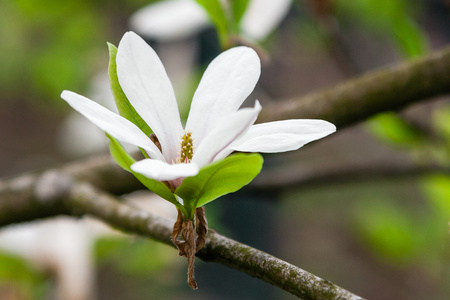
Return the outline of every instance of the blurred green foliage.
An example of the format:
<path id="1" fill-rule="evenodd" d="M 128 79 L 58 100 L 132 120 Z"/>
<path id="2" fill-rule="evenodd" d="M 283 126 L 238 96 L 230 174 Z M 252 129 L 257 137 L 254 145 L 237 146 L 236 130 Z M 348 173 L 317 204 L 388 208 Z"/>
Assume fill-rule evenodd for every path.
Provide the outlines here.
<path id="1" fill-rule="evenodd" d="M 233 23 L 236 28 L 239 28 L 240 23 L 244 15 L 250 1 L 251 0 L 236 0 L 232 1 L 232 16 L 233 14 L 232 21 Z"/>
<path id="2" fill-rule="evenodd" d="M 421 56 L 427 53 L 428 49 L 428 41 L 425 33 L 420 27 L 415 20 L 423 5 L 420 1 L 415 2 L 412 6 L 410 1 L 404 0 L 383 0 L 379 1 L 373 0 L 349 1 L 337 0 L 338 15 L 345 15 L 345 20 L 354 19 L 368 31 L 383 35 L 389 38 L 402 57 L 409 59 Z M 420 130 L 416 128 L 403 118 L 392 112 L 387 112 L 379 115 L 375 117 L 368 123 L 370 131 L 383 141 L 395 147 L 404 149 L 425 148 L 427 141 Z"/>
<path id="3" fill-rule="evenodd" d="M 28 262 L 17 256 L 4 252 L 0 252 L 0 280 L 3 285 L 9 284 L 16 288 L 20 293 L 21 299 L 25 299 L 34 300 L 43 299 L 44 295 L 46 295 L 50 287 L 50 283 L 42 271 L 38 270 Z"/>
<path id="4" fill-rule="evenodd" d="M 432 127 L 435 133 L 433 142 L 430 147 L 432 151 L 433 157 L 438 164 L 445 166 L 450 166 L 450 107 L 447 103 L 447 105 L 442 105 L 436 108 L 433 112 L 431 120 Z"/>
<path id="5" fill-rule="evenodd" d="M 233 39 L 240 34 L 241 29 L 240 26 L 243 15 L 244 16 L 250 0 L 238 0 L 228 1 L 225 5 L 223 1 L 217 0 L 197 0 L 195 1 L 204 8 L 215 27 L 217 31 L 222 48 L 228 48 L 235 45 Z"/>
<path id="6" fill-rule="evenodd" d="M 420 56 L 426 53 L 428 48 L 428 44 L 426 35 L 415 20 L 423 5 L 422 1 L 416 1 L 412 2 L 407 0 L 362 0 L 356 1 L 336 0 L 337 16 L 342 18 L 346 22 L 356 22 L 367 31 L 388 36 L 393 41 L 400 52 L 407 57 L 413 57 Z"/>
<path id="7" fill-rule="evenodd" d="M 96 71 L 105 67 L 108 62 L 104 55 L 106 48 L 105 40 L 119 38 L 123 32 L 114 33 L 114 28 L 117 22 L 126 24 L 127 17 L 134 11 L 152 1 L 136 0 L 105 1 L 69 0 L 65 1 L 49 0 L 7 0 L 0 2 L 0 55 L 2 58 L 0 72 L 0 86 L 3 101 L 10 100 L 25 99 L 34 102 L 38 100 L 48 103 L 63 103 L 58 99 L 62 89 L 80 90 L 85 89 Z"/>
<path id="8" fill-rule="evenodd" d="M 396 266 L 419 266 L 428 270 L 433 273 L 438 273 L 444 268 L 443 259 L 450 246 L 448 238 L 448 223 L 450 219 L 450 192 L 448 185 L 450 181 L 449 177 L 430 176 L 421 182 L 424 193 L 424 198 L 428 200 L 420 209 L 412 204 L 406 207 L 404 202 L 400 203 L 388 198 L 384 199 L 374 198 L 363 205 L 358 206 L 355 212 L 357 223 L 356 227 L 361 238 L 378 257 L 382 260 Z"/>
<path id="9" fill-rule="evenodd" d="M 450 219 L 450 177 L 445 175 L 435 175 L 418 180 L 426 206 L 419 208 L 409 205 L 407 208 L 408 198 L 398 204 L 397 199 L 388 197 L 375 199 L 358 207 L 355 215 L 360 236 L 375 254 L 395 265 L 420 265 L 433 271 L 440 272 L 445 251 L 449 250 L 448 231 L 448 223 Z M 409 59 L 426 54 L 428 50 L 428 41 L 425 33 L 415 20 L 419 18 L 423 3 L 419 1 L 412 3 L 405 0 L 370 0 L 352 1 L 338 0 L 338 15 L 343 16 L 347 22 L 352 19 L 369 31 L 388 37 L 402 57 Z M 410 154 L 420 164 L 427 163 L 446 166 L 450 165 L 450 108 L 441 107 L 433 112 L 430 127 L 426 132 L 397 114 L 392 112 L 380 114 L 368 122 L 369 131 L 385 143 Z"/>
<path id="10" fill-rule="evenodd" d="M 357 226 L 360 235 L 365 242 L 369 245 L 371 250 L 373 250 L 384 259 L 388 259 L 389 262 L 397 265 L 400 264 L 410 263 L 415 257 L 416 251 L 418 247 L 418 240 L 417 238 L 419 234 L 416 229 L 420 227 L 416 220 L 410 217 L 401 206 L 393 202 L 374 198 L 359 208 L 356 214 Z"/>
<path id="11" fill-rule="evenodd" d="M 199 4 L 204 8 L 213 24 L 215 25 L 216 29 L 222 44 L 226 43 L 228 31 L 229 31 L 229 22 L 226 13 L 221 4 L 219 0 L 196 0 L 198 4 Z"/>
<path id="12" fill-rule="evenodd" d="M 140 238 L 134 238 L 131 242 L 129 237 L 105 237 L 97 240 L 94 252 L 98 264 L 112 264 L 125 274 L 134 276 L 149 275 L 158 271 L 168 265 L 174 256 L 172 251 L 167 251 L 168 246 L 151 240 Z"/>
<path id="13" fill-rule="evenodd" d="M 395 113 L 389 112 L 387 113 L 382 113 L 368 122 L 371 132 L 378 136 L 383 141 L 395 147 L 403 149 L 422 147 L 427 142 L 425 137 L 422 132 L 405 120 L 399 117 Z"/>
<path id="14" fill-rule="evenodd" d="M 381 258 L 394 265 L 407 266 L 419 266 L 426 269 L 437 276 L 441 276 L 444 269 L 448 267 L 446 263 L 450 247 L 449 232 L 450 210 L 450 176 L 443 174 L 431 174 L 413 180 L 410 185 L 417 185 L 420 189 L 424 203 L 420 208 L 412 204 L 408 198 L 400 196 L 396 198 L 390 195 L 384 198 L 376 198 L 372 201 L 357 207 L 355 214 L 360 238 L 368 245 L 370 249 Z M 418 165 L 429 164 L 436 166 L 446 167 L 450 166 L 450 137 L 449 133 L 450 107 L 444 107 L 435 110 L 432 116 L 431 132 L 424 133 L 392 113 L 380 115 L 370 122 L 370 129 L 384 142 L 411 155 L 416 161 Z"/>

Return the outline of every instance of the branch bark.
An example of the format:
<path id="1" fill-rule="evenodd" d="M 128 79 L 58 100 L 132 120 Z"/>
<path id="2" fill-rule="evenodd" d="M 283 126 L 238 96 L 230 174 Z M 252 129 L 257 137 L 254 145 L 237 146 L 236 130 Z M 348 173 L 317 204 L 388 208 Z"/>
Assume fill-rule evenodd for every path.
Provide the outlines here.
<path id="1" fill-rule="evenodd" d="M 252 276 L 263 280 L 305 300 L 310 299 L 364 299 L 348 291 L 337 286 L 329 281 L 320 278 L 300 268 L 279 259 L 264 252 L 240 243 L 215 233 L 210 233 L 207 238 L 207 242 L 205 246 L 197 255 L 204 260 L 217 262 L 246 273 Z"/>
<path id="2" fill-rule="evenodd" d="M 430 165 L 419 165 L 415 163 L 393 163 L 389 161 L 379 161 L 362 164 L 330 166 L 326 168 L 322 167 L 313 168 L 288 167 L 282 170 L 274 170 L 260 175 L 248 186 L 247 191 L 262 193 L 271 192 L 285 191 L 289 189 L 301 189 L 319 187 L 324 184 L 355 183 L 364 181 L 385 180 L 390 180 L 410 178 L 418 178 L 422 176 L 437 174 L 450 174 L 450 168 L 444 166 Z"/>
<path id="3" fill-rule="evenodd" d="M 293 294 L 303 299 L 363 299 L 352 293 L 297 267 L 261 251 L 240 243 L 210 230 L 207 237 L 205 246 L 197 253 L 198 257 L 206 261 L 220 263 L 243 272 L 272 284 Z M 77 213 L 82 211 L 86 213 L 99 218 L 110 224 L 134 234 L 139 234 L 173 246 L 171 239 L 172 225 L 169 220 L 133 208 L 117 201 L 112 197 L 86 184 L 80 184 L 72 189 L 68 198 L 69 207 L 77 209 Z"/>
<path id="4" fill-rule="evenodd" d="M 263 122 L 285 119 L 307 118 L 312 119 L 323 119 L 331 122 L 339 128 L 351 125 L 364 120 L 380 112 L 400 109 L 408 105 L 425 99 L 450 93 L 450 46 L 423 58 L 398 64 L 394 66 L 380 69 L 330 88 L 265 107 L 259 116 L 258 121 Z"/>
<path id="5" fill-rule="evenodd" d="M 4 226 L 18 222 L 22 222 L 64 214 L 77 217 L 89 215 L 99 218 L 108 224 L 131 234 L 136 234 L 151 238 L 168 245 L 173 246 L 171 238 L 173 224 L 169 220 L 132 207 L 123 203 L 112 195 L 97 188 L 91 184 L 78 181 L 66 173 L 53 170 L 37 176 L 20 177 L 8 182 L 4 182 L 0 194 L 0 226 Z M 363 299 L 346 290 L 297 267 L 274 257 L 268 254 L 225 237 L 211 230 L 207 236 L 205 245 L 196 255 L 206 261 L 215 262 L 223 264 L 263 280 L 304 299 Z"/>

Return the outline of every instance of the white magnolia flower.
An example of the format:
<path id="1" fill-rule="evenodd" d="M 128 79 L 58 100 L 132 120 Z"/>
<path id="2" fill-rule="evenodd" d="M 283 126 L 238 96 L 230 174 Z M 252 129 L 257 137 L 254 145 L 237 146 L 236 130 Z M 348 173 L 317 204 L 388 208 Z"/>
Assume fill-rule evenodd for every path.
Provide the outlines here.
<path id="1" fill-rule="evenodd" d="M 297 149 L 307 143 L 325 136 L 335 131 L 335 125 L 321 120 L 289 120 L 253 125 L 261 109 L 260 103 L 256 101 L 254 107 L 238 109 L 253 90 L 260 76 L 260 61 L 255 51 L 247 47 L 236 47 L 224 52 L 211 62 L 204 74 L 193 98 L 186 126 L 182 126 L 172 85 L 158 56 L 148 44 L 133 32 L 127 32 L 119 44 L 116 60 L 119 83 L 131 104 L 156 135 L 159 141 L 161 150 L 133 123 L 86 98 L 70 91 L 64 91 L 61 96 L 65 101 L 99 127 L 118 140 L 135 145 L 145 150 L 150 158 L 136 162 L 131 166 L 132 170 L 147 177 L 161 181 L 168 181 L 174 189 L 181 184 L 183 178 L 196 175 L 200 169 L 210 163 L 224 158 L 233 151 L 252 152 L 283 152 Z"/>
<path id="2" fill-rule="evenodd" d="M 150 4 L 139 10 L 131 17 L 131 28 L 143 35 L 163 41 L 171 41 L 190 37 L 211 24 L 208 16 L 204 9 L 194 0 L 166 0 Z M 292 0 L 251 0 L 241 21 L 241 27 L 242 33 L 250 39 L 261 40 L 265 38 L 278 25 L 288 12 L 291 5 Z"/>

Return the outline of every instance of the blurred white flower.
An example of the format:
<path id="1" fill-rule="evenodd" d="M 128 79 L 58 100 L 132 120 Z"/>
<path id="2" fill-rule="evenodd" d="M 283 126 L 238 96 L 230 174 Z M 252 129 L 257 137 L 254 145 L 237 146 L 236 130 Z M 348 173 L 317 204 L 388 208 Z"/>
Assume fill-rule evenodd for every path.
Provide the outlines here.
<path id="1" fill-rule="evenodd" d="M 95 279 L 92 262 L 91 253 L 92 242 L 94 237 L 94 231 L 90 224 L 83 221 L 71 219 L 67 217 L 61 217 L 50 220 L 38 222 L 27 225 L 20 225 L 8 227 L 0 231 L 0 249 L 18 255 L 42 270 L 48 272 L 54 276 L 56 281 L 56 293 L 57 299 L 71 300 L 94 299 L 94 289 Z"/>
<path id="2" fill-rule="evenodd" d="M 133 30 L 146 37 L 155 39 L 159 41 L 172 41 L 191 37 L 211 24 L 207 14 L 202 7 L 193 0 L 167 0 L 150 4 L 139 10 L 131 17 L 130 23 Z M 243 34 L 248 38 L 254 40 L 262 40 L 275 29 L 288 12 L 291 4 L 292 0 L 250 0 L 249 5 L 241 21 L 241 29 Z"/>
<path id="3" fill-rule="evenodd" d="M 243 17 L 241 27 L 243 32 L 249 39 L 262 40 L 276 28 L 288 13 L 292 0 L 250 0 L 249 6 L 246 11 Z"/>
<path id="4" fill-rule="evenodd" d="M 156 39 L 159 41 L 172 41 L 190 37 L 205 28 L 209 26 L 209 21 L 206 12 L 193 0 L 167 0 L 150 4 L 139 10 L 131 16 L 130 22 L 131 28 L 144 36 Z"/>

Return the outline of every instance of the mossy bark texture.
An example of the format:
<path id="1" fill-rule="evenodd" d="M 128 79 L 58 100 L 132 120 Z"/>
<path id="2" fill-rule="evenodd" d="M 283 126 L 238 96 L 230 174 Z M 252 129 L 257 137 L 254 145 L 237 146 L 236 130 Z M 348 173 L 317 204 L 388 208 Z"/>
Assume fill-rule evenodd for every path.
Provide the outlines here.
<path id="1" fill-rule="evenodd" d="M 0 197 L 2 205 L 0 209 L 5 213 L 0 214 L 0 225 L 8 225 L 19 221 L 17 216 L 22 218 L 21 222 L 64 214 L 78 217 L 86 215 L 90 215 L 102 220 L 119 230 L 148 237 L 171 246 L 175 246 L 172 241 L 173 225 L 171 221 L 122 203 L 118 198 L 97 188 L 90 184 L 77 181 L 64 174 L 53 172 L 54 173 L 41 175 L 36 182 L 31 177 L 22 183 L 22 187 L 26 187 L 25 191 L 12 190 L 5 187 L 0 187 Z M 211 231 L 208 234 L 203 247 L 197 254 L 202 260 L 220 263 L 266 281 L 303 299 L 361 299 L 361 298 L 327 281 L 261 251 L 242 244 Z M 59 182 L 57 193 L 47 193 L 35 190 L 43 186 L 53 186 Z M 20 196 L 22 200 L 18 207 L 16 199 Z"/>

